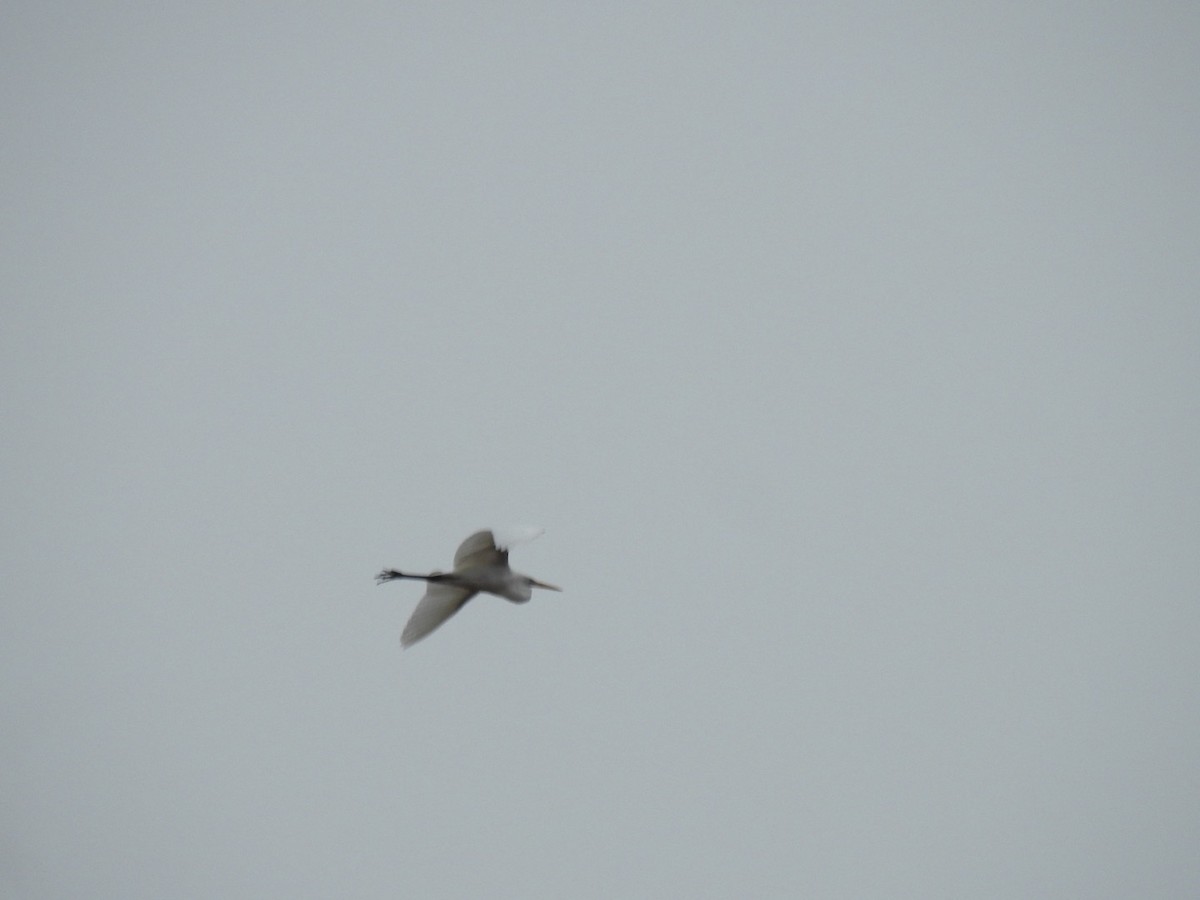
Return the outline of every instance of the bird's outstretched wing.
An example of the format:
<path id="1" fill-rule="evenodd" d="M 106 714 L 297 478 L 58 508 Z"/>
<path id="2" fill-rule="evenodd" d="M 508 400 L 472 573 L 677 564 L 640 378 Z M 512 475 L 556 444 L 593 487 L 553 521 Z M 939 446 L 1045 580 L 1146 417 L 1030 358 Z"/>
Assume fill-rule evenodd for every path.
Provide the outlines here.
<path id="1" fill-rule="evenodd" d="M 470 599 L 475 595 L 476 591 L 441 583 L 431 582 L 428 586 L 426 592 L 408 620 L 401 637 L 402 646 L 407 647 L 427 636 L 457 612 Z"/>
<path id="2" fill-rule="evenodd" d="M 479 566 L 486 566 L 507 565 L 507 551 L 497 547 L 492 530 L 481 530 L 471 535 L 462 542 L 455 554 L 454 563 L 455 570 L 464 569 Z"/>
<path id="3" fill-rule="evenodd" d="M 463 541 L 455 554 L 454 565 L 455 570 L 481 566 L 506 566 L 508 562 L 508 551 L 512 546 L 532 540 L 542 534 L 545 529 L 525 526 L 486 530 L 476 532 Z"/>

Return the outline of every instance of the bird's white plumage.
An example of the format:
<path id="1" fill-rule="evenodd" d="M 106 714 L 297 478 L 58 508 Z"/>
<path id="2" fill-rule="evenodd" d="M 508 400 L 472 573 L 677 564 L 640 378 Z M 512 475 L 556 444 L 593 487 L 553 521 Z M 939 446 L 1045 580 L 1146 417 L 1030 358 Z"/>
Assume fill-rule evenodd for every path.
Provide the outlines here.
<path id="1" fill-rule="evenodd" d="M 405 648 L 428 635 L 456 613 L 476 592 L 465 588 L 443 583 L 430 582 L 424 595 L 407 622 L 401 637 L 401 643 Z"/>
<path id="2" fill-rule="evenodd" d="M 425 575 L 403 572 L 393 569 L 384 569 L 375 577 L 379 584 L 398 579 L 425 580 L 428 586 L 425 594 L 413 612 L 402 634 L 401 643 L 406 647 L 424 638 L 451 617 L 479 592 L 489 593 L 519 604 L 529 601 L 534 587 L 557 591 L 561 588 L 513 571 L 508 566 L 508 546 L 540 536 L 542 528 L 518 528 L 498 533 L 492 530 L 481 530 L 472 534 L 462 542 L 455 553 L 453 570 L 447 573 L 435 572 Z"/>

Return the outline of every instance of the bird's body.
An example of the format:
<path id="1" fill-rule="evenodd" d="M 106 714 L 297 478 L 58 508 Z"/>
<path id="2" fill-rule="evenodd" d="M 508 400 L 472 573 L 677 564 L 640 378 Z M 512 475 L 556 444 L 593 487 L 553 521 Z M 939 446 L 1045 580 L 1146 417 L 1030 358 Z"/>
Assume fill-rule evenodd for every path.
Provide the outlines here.
<path id="1" fill-rule="evenodd" d="M 401 643 L 406 647 L 427 636 L 453 615 L 479 592 L 494 594 L 515 603 L 526 603 L 530 598 L 534 587 L 560 591 L 558 587 L 512 571 L 508 565 L 507 543 L 498 544 L 492 531 L 484 530 L 474 533 L 461 543 L 455 555 L 453 571 L 447 573 L 435 572 L 425 575 L 403 573 L 394 569 L 385 569 L 375 577 L 379 584 L 396 579 L 414 579 L 426 581 L 429 587 L 402 632 Z"/>

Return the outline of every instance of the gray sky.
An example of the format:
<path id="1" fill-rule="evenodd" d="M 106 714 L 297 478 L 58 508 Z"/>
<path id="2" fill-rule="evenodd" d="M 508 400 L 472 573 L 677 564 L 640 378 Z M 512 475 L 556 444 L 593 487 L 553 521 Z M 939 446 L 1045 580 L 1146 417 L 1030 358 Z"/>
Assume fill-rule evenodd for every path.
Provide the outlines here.
<path id="1" fill-rule="evenodd" d="M 3 140 L 3 618 L 0 633 L 0 894 L 26 898 L 1196 897 L 1200 892 L 1200 558 L 1200 168 L 1199 7 L 1193 4 L 700 4 L 78 4 L 8 3 L 0 21 Z M 443 568 L 473 528 L 510 523 L 545 525 L 546 536 L 513 552 L 515 567 L 566 587 L 521 607 L 482 597 L 428 640 L 401 654 L 398 637 L 421 587 L 371 581 L 380 567 Z"/>

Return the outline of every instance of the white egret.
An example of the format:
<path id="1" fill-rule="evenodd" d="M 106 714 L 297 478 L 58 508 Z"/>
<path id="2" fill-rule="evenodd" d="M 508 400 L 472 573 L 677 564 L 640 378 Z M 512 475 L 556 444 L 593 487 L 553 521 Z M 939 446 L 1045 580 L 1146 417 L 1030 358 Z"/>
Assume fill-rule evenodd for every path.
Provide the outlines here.
<path id="1" fill-rule="evenodd" d="M 408 574 L 394 569 L 384 569 L 375 577 L 378 584 L 397 579 L 415 579 L 427 582 L 426 592 L 410 617 L 401 636 L 401 645 L 407 647 L 427 636 L 452 616 L 479 592 L 491 593 L 515 603 L 529 602 L 534 587 L 557 591 L 561 588 L 512 571 L 508 564 L 508 547 L 518 541 L 510 539 L 498 542 L 492 530 L 481 530 L 466 538 L 455 553 L 453 572 L 444 573 L 435 571 L 427 575 Z M 535 538 L 541 531 L 522 534 L 517 540 Z"/>

